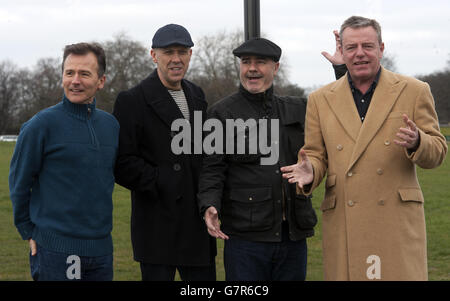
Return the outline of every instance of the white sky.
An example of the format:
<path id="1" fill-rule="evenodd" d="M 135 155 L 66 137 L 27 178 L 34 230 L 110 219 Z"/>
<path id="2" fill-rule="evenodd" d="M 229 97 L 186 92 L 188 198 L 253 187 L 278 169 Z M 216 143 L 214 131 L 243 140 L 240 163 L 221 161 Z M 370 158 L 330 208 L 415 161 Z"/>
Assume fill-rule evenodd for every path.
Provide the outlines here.
<path id="1" fill-rule="evenodd" d="M 377 19 L 382 26 L 386 52 L 394 57 L 399 72 L 411 76 L 426 74 L 443 69 L 450 58 L 450 0 L 401 0 L 397 1 L 387 0 L 317 0 L 313 1 L 299 0 L 260 0 L 261 10 L 261 31 L 283 49 L 282 61 L 289 66 L 289 80 L 303 87 L 319 86 L 334 80 L 334 75 L 329 64 L 319 53 L 324 50 L 334 52 L 333 29 L 338 29 L 343 21 L 351 15 L 359 15 Z M 47 0 L 0 0 L 0 61 L 7 59 L 22 67 L 32 67 L 40 57 L 61 57 L 64 45 L 84 41 L 111 41 L 116 33 L 125 32 L 134 40 L 142 42 L 146 47 L 150 47 L 154 32 L 160 27 L 169 23 L 181 24 L 189 30 L 194 41 L 205 35 L 212 35 L 224 30 L 231 32 L 243 28 L 243 0 Z"/>

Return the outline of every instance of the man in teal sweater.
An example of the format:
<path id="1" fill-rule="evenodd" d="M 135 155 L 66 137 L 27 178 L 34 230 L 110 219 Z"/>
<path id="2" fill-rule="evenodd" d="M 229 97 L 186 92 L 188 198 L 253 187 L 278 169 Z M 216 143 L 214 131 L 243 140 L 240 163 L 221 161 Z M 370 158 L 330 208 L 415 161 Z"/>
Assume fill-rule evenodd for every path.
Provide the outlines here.
<path id="1" fill-rule="evenodd" d="M 66 46 L 63 58 L 63 80 L 64 96 L 61 102 L 38 113 L 22 126 L 11 162 L 9 178 L 10 195 L 13 204 L 14 222 L 22 238 L 30 243 L 30 259 L 31 273 L 34 280 L 113 280 L 113 248 L 111 235 L 112 225 L 112 194 L 114 186 L 114 167 L 118 145 L 119 124 L 113 116 L 96 108 L 95 93 L 104 87 L 106 62 L 103 49 L 97 44 L 80 43 Z"/>

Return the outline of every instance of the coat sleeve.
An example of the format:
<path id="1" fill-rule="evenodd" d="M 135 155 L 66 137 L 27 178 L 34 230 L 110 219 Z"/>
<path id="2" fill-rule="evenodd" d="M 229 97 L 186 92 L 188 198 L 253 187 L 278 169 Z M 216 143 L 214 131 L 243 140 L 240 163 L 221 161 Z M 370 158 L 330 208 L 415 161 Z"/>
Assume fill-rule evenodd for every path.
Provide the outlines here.
<path id="1" fill-rule="evenodd" d="M 305 151 L 313 167 L 314 173 L 314 178 L 312 183 L 303 189 L 300 189 L 297 185 L 297 193 L 300 194 L 310 195 L 312 192 L 321 182 L 326 173 L 328 166 L 328 161 L 326 148 L 321 129 L 320 123 L 320 119 L 316 102 L 315 94 L 313 92 L 308 98 L 306 114 L 305 129 L 305 144 L 303 148 Z M 301 162 L 299 151 L 298 158 L 298 162 Z"/>
<path id="2" fill-rule="evenodd" d="M 131 190 L 143 192 L 152 192 L 156 191 L 156 182 L 158 174 L 157 167 L 145 161 L 143 157 L 140 155 L 141 151 L 139 146 L 141 139 L 146 139 L 143 136 L 142 112 L 143 108 L 139 108 L 139 103 L 136 95 L 128 91 L 119 93 L 114 106 L 113 113 L 120 125 L 119 142 L 119 147 L 118 154 L 115 166 L 115 182 Z"/>
<path id="3" fill-rule="evenodd" d="M 33 185 L 39 178 L 39 174 L 43 160 L 44 138 L 45 131 L 39 122 L 39 118 L 36 116 L 22 126 L 15 148 L 13 156 L 10 163 L 9 182 L 10 196 L 13 207 L 14 223 L 18 230 L 21 236 L 24 240 L 32 238 L 32 234 L 34 225 L 30 217 L 30 209 L 31 193 Z"/>
<path id="4" fill-rule="evenodd" d="M 342 65 L 333 65 L 333 67 L 336 79 L 337 80 L 339 79 L 346 74 L 347 70 L 347 68 L 345 64 L 340 64 Z"/>
<path id="5" fill-rule="evenodd" d="M 409 153 L 405 150 L 407 157 L 420 167 L 426 169 L 434 168 L 440 165 L 443 161 L 446 155 L 448 148 L 445 138 L 440 131 L 439 124 L 433 97 L 431 93 L 429 85 L 423 82 L 423 86 L 415 102 L 414 112 L 414 116 L 408 116 L 414 121 L 418 128 L 420 137 L 420 143 L 418 148 L 414 153 Z"/>
<path id="6" fill-rule="evenodd" d="M 208 207 L 213 206 L 220 212 L 221 208 L 221 203 L 228 165 L 225 152 L 223 150 L 222 154 L 205 154 L 203 158 L 202 169 L 200 176 L 199 182 L 198 203 L 201 216 L 202 216 Z M 219 119 L 218 114 L 213 111 L 208 111 L 208 118 L 214 118 Z"/>

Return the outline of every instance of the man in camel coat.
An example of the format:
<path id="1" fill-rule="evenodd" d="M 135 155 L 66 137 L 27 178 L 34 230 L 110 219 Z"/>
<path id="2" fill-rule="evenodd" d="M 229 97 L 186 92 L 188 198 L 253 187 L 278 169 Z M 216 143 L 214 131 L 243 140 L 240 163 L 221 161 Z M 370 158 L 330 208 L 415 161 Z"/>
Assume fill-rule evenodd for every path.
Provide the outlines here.
<path id="1" fill-rule="evenodd" d="M 427 254 L 424 209 L 424 198 L 416 174 L 416 166 L 429 169 L 439 166 L 444 160 L 447 150 L 445 139 L 440 132 L 438 120 L 429 86 L 424 82 L 388 71 L 379 65 L 385 47 L 381 39 L 381 30 L 377 21 L 359 17 L 351 17 L 343 23 L 340 33 L 340 51 L 348 70 L 348 75 L 310 94 L 307 106 L 305 137 L 305 145 L 299 153 L 299 163 L 282 168 L 283 176 L 298 185 L 297 190 L 309 196 L 327 174 L 325 196 L 320 208 L 322 212 L 324 280 L 427 280 Z"/>

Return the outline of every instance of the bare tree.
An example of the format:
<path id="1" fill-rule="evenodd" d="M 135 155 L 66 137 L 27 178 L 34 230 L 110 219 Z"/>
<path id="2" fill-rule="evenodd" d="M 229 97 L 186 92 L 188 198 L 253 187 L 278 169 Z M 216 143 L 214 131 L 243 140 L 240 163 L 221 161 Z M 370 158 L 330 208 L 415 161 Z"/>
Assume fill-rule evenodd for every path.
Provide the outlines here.
<path id="1" fill-rule="evenodd" d="M 126 33 L 120 33 L 114 36 L 114 40 L 102 43 L 107 57 L 107 68 L 106 72 L 107 80 L 104 89 L 97 93 L 97 106 L 111 113 L 116 96 L 121 91 L 126 90 L 136 85 L 151 73 L 154 69 L 155 65 L 151 59 L 150 51 L 139 42 L 132 40 Z"/>
<path id="2" fill-rule="evenodd" d="M 389 54 L 391 53 L 384 52 L 383 56 L 380 63 L 381 63 L 382 66 L 389 70 L 393 72 L 398 72 L 397 67 L 395 61 L 395 55 Z"/>
<path id="3" fill-rule="evenodd" d="M 17 99 L 18 91 L 15 85 L 15 82 L 17 78 L 17 66 L 9 61 L 4 61 L 0 63 L 0 133 L 5 134 L 12 119 L 12 110 L 14 105 L 14 101 Z"/>
<path id="4" fill-rule="evenodd" d="M 239 77 L 239 59 L 232 54 L 233 49 L 234 49 L 244 42 L 244 35 L 241 30 L 237 30 L 228 34 L 225 30 L 214 35 L 203 36 L 196 44 L 193 51 L 190 68 L 186 77 L 201 86 L 205 93 L 208 103 L 212 104 L 226 96 L 237 91 L 240 82 Z M 289 82 L 287 76 L 287 65 L 282 57 L 279 71 L 274 81 L 275 93 L 282 95 L 304 96 L 304 90 L 296 85 Z"/>
<path id="5" fill-rule="evenodd" d="M 194 48 L 189 70 L 186 77 L 201 86 L 205 93 L 207 101 L 211 104 L 231 93 L 235 92 L 239 84 L 239 62 L 232 53 L 232 50 L 240 45 L 243 41 L 243 35 L 241 31 L 236 31 L 230 34 L 224 31 L 214 35 L 204 36 L 198 40 Z"/>
<path id="6" fill-rule="evenodd" d="M 448 69 L 446 70 L 437 72 L 424 76 L 418 76 L 419 79 L 424 81 L 428 83 L 432 92 L 434 97 L 436 110 L 439 118 L 439 122 L 445 124 L 450 124 L 450 85 L 449 87 L 450 79 L 450 70 Z"/>
<path id="7" fill-rule="evenodd" d="M 42 58 L 44 59 L 39 59 L 32 72 L 30 79 L 29 87 L 31 95 L 34 104 L 31 108 L 33 114 L 43 109 L 53 105 L 61 101 L 63 94 L 61 61 L 56 58 Z"/>
<path id="8" fill-rule="evenodd" d="M 450 70 L 450 52 L 448 56 L 449 56 L 449 59 L 447 60 L 447 64 L 445 69 L 448 70 Z"/>

